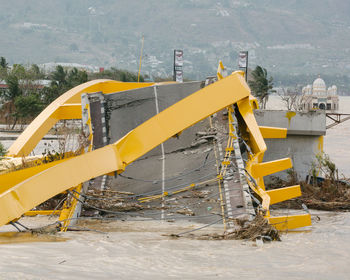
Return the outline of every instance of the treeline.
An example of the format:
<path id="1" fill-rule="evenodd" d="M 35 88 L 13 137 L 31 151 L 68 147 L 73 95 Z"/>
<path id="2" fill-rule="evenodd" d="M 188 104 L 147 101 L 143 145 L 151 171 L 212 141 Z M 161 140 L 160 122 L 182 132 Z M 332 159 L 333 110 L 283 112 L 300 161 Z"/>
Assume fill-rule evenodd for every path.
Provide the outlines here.
<path id="1" fill-rule="evenodd" d="M 63 67 L 58 65 L 53 72 L 46 74 L 36 64 L 26 67 L 20 64 L 14 64 L 11 68 L 4 57 L 0 57 L 0 79 L 6 83 L 8 87 L 0 89 L 0 101 L 2 121 L 6 121 L 6 124 L 12 125 L 12 129 L 18 123 L 26 123 L 30 121 L 34 118 L 48 105 L 65 92 L 78 85 L 94 79 L 111 79 L 126 82 L 137 82 L 137 74 L 127 71 L 113 68 L 97 73 L 91 73 L 75 68 L 68 70 Z M 41 80 L 50 80 L 49 85 L 44 85 Z M 139 81 L 143 82 L 144 78 L 141 76 Z"/>

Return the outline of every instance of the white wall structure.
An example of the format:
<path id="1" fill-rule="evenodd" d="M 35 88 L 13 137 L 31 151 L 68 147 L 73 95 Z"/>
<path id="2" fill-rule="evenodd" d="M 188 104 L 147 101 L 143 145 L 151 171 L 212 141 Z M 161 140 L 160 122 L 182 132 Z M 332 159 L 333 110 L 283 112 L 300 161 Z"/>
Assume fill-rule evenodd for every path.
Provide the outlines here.
<path id="1" fill-rule="evenodd" d="M 326 133 L 326 117 L 324 111 L 296 112 L 289 111 L 265 110 L 255 110 L 255 116 L 259 125 L 288 128 L 287 139 L 265 139 L 267 146 L 267 151 L 264 157 L 264 161 L 270 161 L 286 157 L 290 157 L 293 162 L 293 168 L 300 180 L 305 180 L 311 169 L 313 160 L 315 162 L 315 156 L 323 151 L 323 137 Z M 287 171 L 283 171 L 273 175 L 285 180 L 289 177 Z"/>

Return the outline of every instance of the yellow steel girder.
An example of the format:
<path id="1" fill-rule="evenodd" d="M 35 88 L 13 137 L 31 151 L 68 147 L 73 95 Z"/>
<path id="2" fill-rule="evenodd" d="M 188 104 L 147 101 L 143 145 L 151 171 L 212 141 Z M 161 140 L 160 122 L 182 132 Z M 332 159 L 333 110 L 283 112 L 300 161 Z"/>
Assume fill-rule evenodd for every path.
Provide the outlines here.
<path id="1" fill-rule="evenodd" d="M 61 214 L 61 210 L 31 210 L 33 211 L 28 211 L 25 213 L 24 214 L 25 216 L 29 216 L 46 215 L 59 215 Z"/>
<path id="2" fill-rule="evenodd" d="M 310 226 L 311 224 L 311 218 L 310 214 L 304 214 L 302 215 L 293 215 L 287 216 L 271 217 L 267 217 L 268 221 L 272 225 L 277 229 L 283 231 L 285 231 L 302 227 Z"/>
<path id="3" fill-rule="evenodd" d="M 282 187 L 284 188 L 274 189 L 266 191 L 270 198 L 270 205 L 274 204 L 287 200 L 301 196 L 301 190 L 299 185 L 295 185 L 297 186 Z"/>
<path id="4" fill-rule="evenodd" d="M 261 133 L 264 139 L 269 138 L 286 138 L 287 134 L 287 129 L 285 128 L 280 128 L 263 126 L 259 126 L 260 130 Z"/>
<path id="5" fill-rule="evenodd" d="M 67 104 L 61 105 L 53 115 L 54 118 L 60 120 L 79 119 L 81 119 L 82 115 L 81 108 L 81 104 L 79 103 L 75 104 Z"/>

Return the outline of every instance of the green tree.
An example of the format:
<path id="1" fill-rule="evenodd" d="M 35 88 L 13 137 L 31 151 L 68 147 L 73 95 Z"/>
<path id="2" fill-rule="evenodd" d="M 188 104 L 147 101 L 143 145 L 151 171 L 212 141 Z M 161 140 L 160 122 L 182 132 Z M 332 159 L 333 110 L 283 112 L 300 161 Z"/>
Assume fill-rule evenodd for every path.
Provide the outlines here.
<path id="1" fill-rule="evenodd" d="M 7 152 L 5 148 L 1 142 L 0 143 L 0 160 L 2 156 L 4 156 Z"/>
<path id="2" fill-rule="evenodd" d="M 51 87 L 46 87 L 42 89 L 41 93 L 42 93 L 43 102 L 45 105 L 49 105 L 51 103 L 57 98 L 60 96 L 61 92 L 57 84 L 52 83 L 50 86 Z"/>
<path id="3" fill-rule="evenodd" d="M 7 123 L 10 123 L 10 118 L 14 117 L 12 128 L 14 128 L 17 122 L 17 119 L 15 115 L 16 111 L 15 106 L 15 99 L 22 94 L 22 91 L 19 85 L 19 81 L 16 75 L 12 73 L 10 73 L 6 78 L 6 83 L 8 87 L 7 91 L 3 91 L 1 97 L 6 101 L 9 103 L 7 115 L 6 120 L 7 118 Z"/>
<path id="4" fill-rule="evenodd" d="M 69 71 L 67 79 L 67 85 L 71 88 L 75 87 L 75 86 L 79 85 L 88 81 L 88 76 L 86 72 L 87 71 L 83 71 L 76 69 L 78 68 L 73 68 L 73 69 Z"/>
<path id="5" fill-rule="evenodd" d="M 14 64 L 12 67 L 11 74 L 17 77 L 18 80 L 22 80 L 26 79 L 27 73 L 27 72 L 24 66 L 20 64 Z"/>
<path id="6" fill-rule="evenodd" d="M 269 94 L 272 92 L 273 84 L 273 79 L 272 77 L 268 78 L 266 69 L 260 66 L 256 66 L 256 68 L 251 72 L 252 80 L 249 80 L 248 82 L 253 95 L 258 99 L 259 104 L 262 109 L 265 109 Z"/>
<path id="7" fill-rule="evenodd" d="M 37 64 L 32 64 L 30 68 L 27 71 L 27 77 L 28 79 L 33 81 L 43 79 L 45 78 L 45 74 L 42 72 Z"/>
<path id="8" fill-rule="evenodd" d="M 0 67 L 2 68 L 6 68 L 7 69 L 8 68 L 8 64 L 5 58 L 4 57 L 0 57 Z"/>
<path id="9" fill-rule="evenodd" d="M 52 102 L 62 94 L 74 87 L 88 81 L 88 76 L 86 71 L 82 71 L 74 68 L 69 71 L 65 70 L 61 65 L 58 65 L 55 70 L 55 71 L 50 74 L 51 83 L 50 87 L 42 89 L 42 95 L 44 104 L 49 104 Z"/>
<path id="10" fill-rule="evenodd" d="M 7 101 L 14 103 L 15 98 L 20 95 L 22 94 L 22 92 L 19 85 L 19 81 L 18 77 L 14 74 L 10 73 L 5 80 L 9 90 L 2 92 L 2 97 Z"/>
<path id="11" fill-rule="evenodd" d="M 8 69 L 8 64 L 5 58 L 4 57 L 0 57 L 0 80 L 5 80 L 7 75 Z"/>
<path id="12" fill-rule="evenodd" d="M 110 68 L 112 69 L 107 69 L 103 71 L 104 72 L 90 74 L 89 78 L 92 79 L 100 79 L 102 78 L 109 79 L 126 82 L 137 82 L 137 73 L 135 73 L 125 70 L 121 70 L 114 67 Z M 140 78 L 140 82 L 144 82 L 144 78 L 141 74 Z"/>
<path id="13" fill-rule="evenodd" d="M 15 108 L 16 110 L 14 114 L 15 119 L 22 120 L 26 121 L 27 119 L 31 119 L 35 117 L 42 111 L 43 107 L 42 101 L 38 95 L 39 94 L 33 93 L 28 94 L 30 95 L 21 95 L 16 97 L 15 102 Z"/>
<path id="14" fill-rule="evenodd" d="M 60 65 L 58 65 L 55 70 L 55 71 L 51 73 L 50 77 L 52 81 L 52 84 L 55 84 L 60 87 L 65 87 L 63 86 L 67 85 L 67 79 L 66 81 L 67 75 L 67 71 Z"/>

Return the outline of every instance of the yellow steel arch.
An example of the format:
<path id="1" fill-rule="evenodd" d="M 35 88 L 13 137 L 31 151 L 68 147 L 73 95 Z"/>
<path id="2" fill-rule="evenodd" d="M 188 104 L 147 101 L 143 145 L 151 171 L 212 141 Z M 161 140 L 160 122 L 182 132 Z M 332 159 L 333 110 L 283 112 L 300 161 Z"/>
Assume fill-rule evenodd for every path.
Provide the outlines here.
<path id="1" fill-rule="evenodd" d="M 24 131 L 11 146 L 8 151 L 8 156 L 19 157 L 27 156 L 50 129 L 61 119 L 77 119 L 81 118 L 81 109 L 80 105 L 82 93 L 92 93 L 99 92 L 106 94 L 128 90 L 150 86 L 155 83 L 127 83 L 104 79 L 100 79 L 87 82 L 76 87 L 68 91 L 59 97 L 53 102 L 43 111 L 35 119 Z"/>
<path id="2" fill-rule="evenodd" d="M 222 109 L 242 99 L 248 99 L 250 91 L 243 77 L 243 72 L 236 72 L 226 78 L 200 90 L 171 106 L 137 127 L 115 143 L 79 156 L 70 158 L 40 172 L 13 186 L 8 186 L 6 190 L 0 191 L 0 226 L 20 217 L 24 213 L 53 196 L 92 178 L 115 171 L 123 172 L 126 166 L 169 138 L 194 124 Z M 0 183 L 2 178 L 0 175 Z"/>

